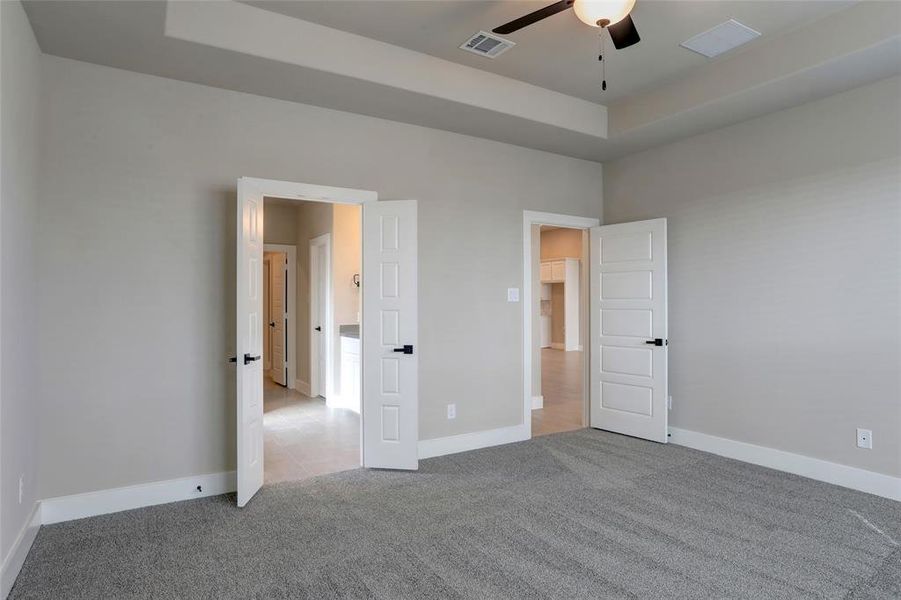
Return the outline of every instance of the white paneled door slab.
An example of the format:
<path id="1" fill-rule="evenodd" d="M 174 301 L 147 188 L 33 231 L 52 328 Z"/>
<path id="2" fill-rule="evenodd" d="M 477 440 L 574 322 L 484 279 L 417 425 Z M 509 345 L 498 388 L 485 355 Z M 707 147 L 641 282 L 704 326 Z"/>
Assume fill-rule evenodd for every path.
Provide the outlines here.
<path id="1" fill-rule="evenodd" d="M 668 422 L 667 348 L 667 275 L 666 218 L 645 221 L 592 227 L 590 241 L 591 323 L 590 344 L 590 426 L 597 428 L 666 443 Z"/>
<path id="2" fill-rule="evenodd" d="M 238 179 L 237 212 L 236 347 L 237 449 L 237 497 L 239 506 L 244 506 L 263 484 L 263 363 L 261 359 L 263 350 L 263 270 L 262 266 L 264 245 L 263 230 L 263 193 L 246 179 Z"/>
<path id="3" fill-rule="evenodd" d="M 417 205 L 415 201 L 381 201 L 365 203 L 363 210 L 363 274 L 362 281 L 364 318 L 362 323 L 363 403 L 363 467 L 413 470 L 418 468 L 418 431 L 417 220 Z"/>

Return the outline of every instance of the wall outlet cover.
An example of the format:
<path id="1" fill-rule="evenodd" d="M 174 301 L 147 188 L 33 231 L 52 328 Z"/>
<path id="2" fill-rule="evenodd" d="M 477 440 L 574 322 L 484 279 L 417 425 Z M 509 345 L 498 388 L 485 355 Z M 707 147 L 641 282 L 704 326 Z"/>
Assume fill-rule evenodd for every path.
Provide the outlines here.
<path id="1" fill-rule="evenodd" d="M 519 302 L 520 291 L 519 288 L 507 288 L 507 302 Z"/>
<path id="2" fill-rule="evenodd" d="M 867 429 L 857 428 L 857 447 L 865 449 L 872 449 L 872 431 Z"/>
<path id="3" fill-rule="evenodd" d="M 447 418 L 450 419 L 455 419 L 456 413 L 456 408 L 455 404 L 452 403 L 447 405 Z"/>

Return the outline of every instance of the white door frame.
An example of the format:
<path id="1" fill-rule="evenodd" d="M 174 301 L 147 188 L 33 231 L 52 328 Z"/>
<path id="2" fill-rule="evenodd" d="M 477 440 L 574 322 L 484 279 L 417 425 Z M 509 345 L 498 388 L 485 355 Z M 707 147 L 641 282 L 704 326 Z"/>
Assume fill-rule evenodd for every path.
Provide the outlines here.
<path id="1" fill-rule="evenodd" d="M 261 200 L 266 197 L 318 202 L 352 204 L 360 205 L 378 200 L 378 194 L 374 191 L 345 188 L 245 177 L 238 179 L 238 196 L 239 204 L 243 196 L 242 190 L 253 190 L 254 194 L 259 193 Z M 241 463 L 241 434 L 244 433 L 242 422 L 241 389 L 235 391 L 238 398 L 237 409 L 236 437 L 239 437 L 237 457 L 239 489 L 238 505 L 243 507 L 250 498 L 240 499 Z M 236 282 L 239 291 L 246 282 L 241 282 L 246 275 L 238 264 Z M 246 472 L 245 477 L 259 477 L 259 482 L 249 494 L 253 495 L 262 483 L 262 465 L 259 475 Z M 364 447 L 362 423 L 366 420 L 365 408 L 361 413 L 361 426 L 360 431 L 361 453 Z M 239 217 L 237 233 L 237 243 L 242 244 L 242 235 L 241 222 Z M 237 354 L 246 352 L 236 334 Z M 243 323 L 236 321 L 236 333 L 240 331 Z M 239 370 L 236 380 L 240 385 L 242 376 Z M 361 319 L 365 322 L 366 314 L 364 309 Z M 237 361 L 238 369 L 242 368 L 241 361 Z M 237 313 L 240 312 L 240 297 L 239 304 Z"/>
<path id="2" fill-rule="evenodd" d="M 333 288 L 331 278 L 332 256 L 332 236 L 328 233 L 309 239 L 310 279 L 310 314 L 309 318 L 310 330 L 310 396 L 314 398 L 323 394 L 328 403 L 334 401 L 333 328 Z M 321 332 L 315 332 L 324 337 L 325 357 L 325 382 L 320 381 L 320 341 L 314 333 L 313 328 L 320 312 L 319 299 L 322 294 L 320 287 L 324 285 L 325 317 Z M 324 254 L 327 267 L 324 274 L 320 273 L 319 266 L 320 254 Z"/>
<path id="3" fill-rule="evenodd" d="M 601 219 L 526 210 L 523 214 L 523 290 L 521 295 L 523 310 L 523 427 L 527 439 L 532 437 L 531 427 L 532 395 L 532 334 L 532 265 L 541 258 L 532 254 L 532 226 L 537 225 L 549 225 L 586 230 L 599 225 Z M 583 343 L 583 377 L 587 382 L 587 370 L 590 352 L 588 346 Z M 584 318 L 586 304 L 584 300 L 587 294 L 588 285 L 580 285 L 582 299 L 580 311 Z M 586 245 L 583 241 L 583 266 L 580 277 L 584 277 L 588 270 L 585 266 L 585 260 L 588 256 Z M 587 406 L 589 389 L 583 382 L 583 406 Z M 580 324 L 583 332 L 590 326 L 591 319 L 589 314 Z"/>
<path id="4" fill-rule="evenodd" d="M 297 274 L 296 259 L 296 246 L 285 244 L 268 244 L 264 245 L 264 252 L 284 252 L 287 256 L 287 299 L 286 310 L 288 317 L 288 324 L 286 328 L 287 344 L 287 388 L 292 389 L 297 389 L 296 380 L 296 366 L 297 362 L 296 345 L 297 318 L 296 303 L 296 278 Z M 264 327 L 268 328 L 268 323 L 264 323 Z"/>

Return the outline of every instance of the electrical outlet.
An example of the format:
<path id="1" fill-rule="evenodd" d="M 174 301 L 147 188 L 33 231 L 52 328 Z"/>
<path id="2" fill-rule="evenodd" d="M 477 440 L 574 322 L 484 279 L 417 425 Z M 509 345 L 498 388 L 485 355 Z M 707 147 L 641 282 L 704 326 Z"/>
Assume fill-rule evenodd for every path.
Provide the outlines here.
<path id="1" fill-rule="evenodd" d="M 507 288 L 507 302 L 519 302 L 520 296 L 519 292 L 519 288 Z"/>
<path id="2" fill-rule="evenodd" d="M 872 430 L 857 428 L 857 447 L 865 449 L 872 449 L 873 440 L 872 439 Z"/>
<path id="3" fill-rule="evenodd" d="M 20 475 L 18 487 L 18 503 L 21 504 L 23 500 L 24 490 L 24 479 L 22 475 Z"/>
<path id="4" fill-rule="evenodd" d="M 447 405 L 447 417 L 450 421 L 450 419 L 455 419 L 456 415 L 456 405 L 452 403 L 451 403 Z"/>

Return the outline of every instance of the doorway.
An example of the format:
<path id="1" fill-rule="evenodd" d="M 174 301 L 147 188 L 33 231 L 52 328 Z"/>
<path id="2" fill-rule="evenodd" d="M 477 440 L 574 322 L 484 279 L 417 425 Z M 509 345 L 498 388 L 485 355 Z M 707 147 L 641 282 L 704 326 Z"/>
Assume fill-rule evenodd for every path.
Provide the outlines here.
<path id="1" fill-rule="evenodd" d="M 300 438 L 292 438 L 283 431 L 289 416 L 282 409 L 291 403 L 295 413 L 311 406 L 320 411 L 336 400 L 347 403 L 342 387 L 357 394 L 355 432 L 342 439 L 356 439 L 356 459 L 353 466 L 412 470 L 418 468 L 418 276 L 417 204 L 415 200 L 378 201 L 377 193 L 369 191 L 244 177 L 237 180 L 236 303 L 236 355 L 229 360 L 236 365 L 237 451 L 237 505 L 245 506 L 266 481 L 265 464 L 281 462 L 303 476 L 335 471 L 335 467 L 295 469 L 298 455 L 304 460 L 343 436 L 325 436 L 318 441 L 309 431 L 302 431 Z M 273 390 L 305 397 L 269 395 L 272 436 L 267 445 L 263 349 L 264 345 L 264 243 L 295 243 L 298 254 L 306 254 L 311 240 L 325 233 L 331 233 L 332 270 L 326 294 L 333 313 L 324 326 L 332 329 L 326 340 L 326 383 L 320 382 L 320 396 L 311 396 L 310 344 L 307 340 L 314 326 L 309 318 L 310 262 L 307 256 L 296 257 L 297 301 L 308 303 L 295 312 L 295 349 L 288 348 L 288 361 L 297 367 L 295 383 Z M 352 212 L 358 233 L 355 246 L 339 243 L 333 232 L 313 232 L 303 225 L 319 221 L 299 218 L 293 213 L 299 204 L 315 205 L 330 225 Z M 345 338 L 349 356 L 356 349 L 357 364 L 345 370 L 356 378 L 356 385 L 341 386 L 336 375 Z M 335 270 L 343 253 L 355 253 L 358 263 L 347 271 Z M 293 452 L 276 455 L 287 440 Z M 309 427 L 322 420 L 305 415 Z M 339 302 L 340 297 L 356 299 L 348 303 Z"/>
<path id="2" fill-rule="evenodd" d="M 263 275 L 264 345 L 263 350 L 264 376 L 274 384 L 291 389 L 296 387 L 296 367 L 294 359 L 296 348 L 295 333 L 292 329 L 296 320 L 296 250 L 295 244 L 283 244 L 265 243 L 264 247 L 263 262 Z"/>
<path id="3" fill-rule="evenodd" d="M 532 405 L 532 435 L 537 436 L 579 429 L 587 426 L 587 396 L 584 392 L 584 357 L 582 341 L 587 333 L 583 311 L 582 277 L 585 269 L 584 250 L 587 243 L 587 232 L 583 229 L 544 225 L 539 225 L 539 253 L 538 303 L 534 308 L 538 313 L 538 343 L 540 350 L 537 356 L 536 370 L 539 374 L 533 394 L 535 398 Z"/>
<path id="4" fill-rule="evenodd" d="M 361 245 L 362 213 L 361 206 L 265 196 L 264 201 L 264 264 L 269 263 L 269 371 L 264 376 L 264 484 L 301 479 L 360 467 L 360 400 L 359 367 L 351 374 L 341 372 L 350 350 L 359 361 L 360 290 L 344 273 L 361 273 Z M 288 340 L 298 340 L 287 353 Z M 344 250 L 333 256 L 336 245 Z M 299 316 L 294 314 L 294 306 L 300 306 Z M 298 376 L 288 376 L 289 366 Z M 355 335 L 351 342 L 344 338 Z"/>
<path id="5" fill-rule="evenodd" d="M 573 362 L 573 370 L 581 369 L 581 391 L 571 393 L 572 402 L 580 398 L 583 411 L 579 427 L 590 427 L 663 443 L 668 441 L 668 411 L 672 408 L 668 390 L 667 223 L 665 218 L 600 226 L 597 219 L 524 211 L 523 246 L 524 287 L 523 336 L 523 438 L 550 432 L 541 419 L 534 419 L 532 414 L 544 408 L 542 368 L 543 346 L 569 351 L 581 348 L 581 358 Z M 582 245 L 578 278 L 567 274 L 567 269 L 575 269 L 566 256 L 542 257 L 542 228 L 549 233 L 564 228 L 580 230 Z M 567 334 L 565 289 L 542 288 L 543 284 L 578 280 L 580 307 L 569 315 L 579 314 L 578 339 Z M 542 299 L 552 303 L 555 293 L 563 296 L 564 329 L 555 339 L 548 323 L 542 340 Z M 577 427 L 573 418 L 554 425 L 557 432 Z M 547 355 L 552 361 L 561 355 Z M 564 360 L 561 372 L 567 372 Z"/>

